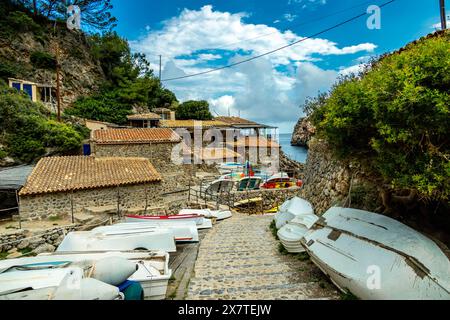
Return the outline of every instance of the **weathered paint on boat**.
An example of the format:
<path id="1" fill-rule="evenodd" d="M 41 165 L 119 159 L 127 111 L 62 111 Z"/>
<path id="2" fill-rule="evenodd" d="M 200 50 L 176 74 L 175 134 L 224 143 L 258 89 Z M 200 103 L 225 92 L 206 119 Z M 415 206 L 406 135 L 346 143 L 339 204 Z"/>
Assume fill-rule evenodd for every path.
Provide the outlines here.
<path id="1" fill-rule="evenodd" d="M 322 216 L 325 218 L 324 227 L 309 231 L 302 240 L 303 245 L 310 255 L 313 262 L 343 291 L 349 291 L 361 299 L 450 299 L 450 261 L 444 253 L 432 240 L 403 224 L 388 217 L 365 211 L 354 209 L 333 207 Z"/>
<path id="2" fill-rule="evenodd" d="M 277 235 L 280 241 L 286 250 L 291 253 L 300 253 L 305 251 L 301 243 L 302 237 L 309 231 L 305 226 L 288 223 L 278 230 Z"/>
<path id="3" fill-rule="evenodd" d="M 217 221 L 226 219 L 232 217 L 232 212 L 228 210 L 220 210 L 200 209 L 182 209 L 178 212 L 181 214 L 185 214 L 194 213 L 200 214 L 207 218 L 215 218 Z"/>
<path id="4" fill-rule="evenodd" d="M 126 215 L 125 218 L 126 222 L 131 222 L 154 221 L 167 222 L 170 221 L 182 221 L 186 222 L 189 221 L 193 221 L 198 225 L 202 225 L 204 221 L 203 222 L 204 218 L 202 215 L 193 213 L 191 214 L 180 214 L 174 215 L 152 216 L 148 216 L 130 215 Z"/>
<path id="5" fill-rule="evenodd" d="M 116 251 L 125 250 L 145 249 L 148 250 L 162 250 L 168 252 L 176 252 L 175 237 L 174 239 L 173 231 L 168 229 L 158 229 L 158 230 L 141 233 L 123 233 L 115 232 L 97 233 L 89 231 L 78 231 L 68 233 L 59 246 L 56 251 L 60 252 L 69 251 L 79 251 L 118 250 Z"/>
<path id="6" fill-rule="evenodd" d="M 134 222 L 120 223 L 109 226 L 98 227 L 92 230 L 94 232 L 109 233 L 107 232 L 124 233 L 143 233 L 152 232 L 156 231 L 160 229 L 167 229 L 172 230 L 176 242 L 198 242 L 199 240 L 197 227 L 195 221 L 182 221 L 182 223 L 170 223 L 173 221 L 171 220 L 167 223 L 160 223 L 158 219 L 158 221 L 152 221 L 146 220 L 143 222 Z"/>
<path id="7" fill-rule="evenodd" d="M 298 197 L 294 197 L 286 201 L 280 206 L 279 211 L 275 216 L 276 229 L 279 229 L 287 223 L 296 217 L 301 216 L 305 224 L 309 227 L 317 221 L 318 217 L 314 214 L 314 210 L 311 204 L 307 201 Z"/>

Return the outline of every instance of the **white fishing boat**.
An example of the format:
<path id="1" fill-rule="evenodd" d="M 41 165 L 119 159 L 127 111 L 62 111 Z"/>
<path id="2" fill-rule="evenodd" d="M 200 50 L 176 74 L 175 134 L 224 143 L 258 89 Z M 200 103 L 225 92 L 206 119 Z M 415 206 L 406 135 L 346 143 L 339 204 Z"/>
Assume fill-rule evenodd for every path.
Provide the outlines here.
<path id="1" fill-rule="evenodd" d="M 294 197 L 289 200 L 285 201 L 280 207 L 278 212 L 275 217 L 276 228 L 279 229 L 287 223 L 296 217 L 301 216 L 304 221 L 305 225 L 309 228 L 313 224 L 319 219 L 315 214 L 314 216 L 314 210 L 311 204 L 307 201 L 298 197 Z"/>
<path id="2" fill-rule="evenodd" d="M 286 250 L 291 253 L 297 253 L 306 252 L 302 245 L 301 240 L 311 227 L 314 224 L 311 224 L 311 219 L 307 220 L 300 216 L 297 216 L 278 230 L 277 235 L 280 241 Z"/>
<path id="3" fill-rule="evenodd" d="M 33 258 L 43 261 L 50 259 L 73 261 L 79 261 L 85 259 L 101 259 L 107 257 L 118 257 L 130 260 L 136 264 L 138 268 L 136 272 L 131 275 L 127 280 L 138 281 L 141 285 L 144 292 L 144 300 L 158 300 L 165 299 L 168 283 L 173 271 L 169 267 L 169 253 L 162 251 L 123 251 L 107 252 L 99 251 L 97 252 L 64 252 L 63 254 L 55 253 L 48 255 L 41 255 Z"/>
<path id="4" fill-rule="evenodd" d="M 198 242 L 199 240 L 198 232 L 196 224 L 194 221 L 184 221 L 181 223 L 172 223 L 172 221 L 164 223 L 158 222 L 160 221 L 147 222 L 148 220 L 144 222 L 136 222 L 120 223 L 108 226 L 103 226 L 95 228 L 91 231 L 96 232 L 102 232 L 100 233 L 115 231 L 115 232 L 132 233 L 145 233 L 149 232 L 152 233 L 160 229 L 167 229 L 172 230 L 176 242 Z"/>
<path id="5" fill-rule="evenodd" d="M 89 251 L 87 252 L 58 252 L 42 254 L 34 257 L 11 259 L 0 261 L 0 270 L 6 268 L 23 265 L 53 263 L 65 263 L 70 262 L 74 265 L 93 261 L 95 262 L 101 260 L 105 261 L 108 258 L 117 258 L 126 259 L 132 262 L 139 269 L 134 269 L 131 275 L 127 275 L 128 280 L 138 281 L 142 286 L 144 293 L 144 299 L 149 300 L 153 300 L 164 299 L 166 294 L 168 282 L 173 272 L 169 268 L 169 254 L 163 251 Z M 117 263 L 114 263 L 114 268 L 111 268 L 111 262 L 107 271 L 110 273 L 116 273 L 118 269 Z M 123 282 L 123 277 L 120 282 Z"/>
<path id="6" fill-rule="evenodd" d="M 36 259 L 25 258 L 19 259 L 11 259 L 2 264 L 0 272 L 0 295 L 3 299 L 20 298 L 19 292 L 27 292 L 22 298 L 36 299 L 40 297 L 44 299 L 50 298 L 59 299 L 109 299 L 115 299 L 118 295 L 118 290 L 116 287 L 137 271 L 137 264 L 131 261 L 118 257 L 106 257 L 98 260 L 80 260 L 75 263 L 71 261 L 63 260 L 43 261 L 37 262 Z M 49 297 L 42 296 L 44 292 L 51 293 Z M 86 281 L 86 278 L 91 278 L 96 281 Z M 114 269 L 111 269 L 111 265 L 114 265 Z"/>
<path id="7" fill-rule="evenodd" d="M 224 193 L 228 193 L 232 190 L 234 186 L 234 182 L 232 180 L 224 179 L 219 179 L 212 182 L 206 187 L 204 191 L 206 195 L 218 195 Z"/>
<path id="8" fill-rule="evenodd" d="M 24 290 L 22 291 L 0 295 L 0 300 L 124 300 L 124 295 L 119 292 L 119 288 L 104 283 L 98 280 L 91 278 L 82 278 L 78 286 L 73 286 L 73 284 L 68 281 L 63 281 L 59 286 L 53 287 L 48 287 L 37 289 Z"/>
<path id="9" fill-rule="evenodd" d="M 362 299 L 450 299 L 450 262 L 448 258 L 437 244 L 425 236 L 405 225 L 388 217 L 374 213 L 355 209 L 332 207 L 322 216 L 325 220 L 324 227 L 308 231 L 301 241 L 313 261 L 342 291 L 349 292 Z"/>
<path id="10" fill-rule="evenodd" d="M 178 214 L 199 214 L 205 217 L 206 218 L 212 219 L 213 218 L 218 221 L 226 219 L 232 217 L 232 212 L 228 210 L 220 210 L 200 209 L 181 209 Z"/>
<path id="11" fill-rule="evenodd" d="M 175 238 L 172 230 L 166 229 L 160 229 L 143 233 L 139 233 L 123 231 L 107 231 L 103 232 L 83 231 L 77 231 L 68 233 L 59 246 L 56 251 L 60 252 L 69 251 L 96 251 L 101 250 L 105 251 L 112 250 L 123 251 L 140 249 L 157 251 L 162 250 L 168 252 L 176 252 Z"/>
<path id="12" fill-rule="evenodd" d="M 197 214 L 179 214 L 175 215 L 160 215 L 154 216 L 126 215 L 125 217 L 125 221 L 128 222 L 139 222 L 148 221 L 146 222 L 155 221 L 163 222 L 176 221 L 181 221 L 185 222 L 189 221 L 193 221 L 198 225 L 202 225 L 204 221 L 204 216 Z"/>
<path id="13" fill-rule="evenodd" d="M 185 221 L 182 219 L 166 219 L 154 220 L 150 219 L 140 218 L 142 216 L 135 216 L 133 217 L 125 217 L 125 223 L 136 223 L 148 225 L 155 225 L 159 227 L 172 226 L 188 225 L 193 223 L 198 230 L 212 228 L 212 224 L 211 220 L 202 218 L 198 220 L 196 215 L 196 221 L 192 220 Z M 201 221 L 201 224 L 197 224 L 198 221 Z"/>

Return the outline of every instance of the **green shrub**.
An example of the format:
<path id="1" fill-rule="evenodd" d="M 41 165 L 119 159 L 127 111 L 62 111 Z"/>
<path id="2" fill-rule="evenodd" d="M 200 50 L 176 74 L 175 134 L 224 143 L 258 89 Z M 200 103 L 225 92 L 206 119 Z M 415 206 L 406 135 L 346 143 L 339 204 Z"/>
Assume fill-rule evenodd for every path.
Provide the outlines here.
<path id="1" fill-rule="evenodd" d="M 68 124 L 57 122 L 49 118 L 49 113 L 41 104 L 33 103 L 26 94 L 17 92 L 0 84 L 0 123 L 4 136 L 5 152 L 14 158 L 26 163 L 31 163 L 51 150 L 59 154 L 71 154 L 80 150 L 85 133 L 81 129 Z"/>
<path id="2" fill-rule="evenodd" d="M 34 67 L 42 69 L 46 69 L 53 70 L 56 68 L 56 59 L 50 54 L 45 52 L 37 51 L 33 51 L 30 56 L 30 60 Z"/>
<path id="3" fill-rule="evenodd" d="M 441 35 L 425 39 L 410 45 L 403 51 L 384 57 L 374 64 L 370 70 L 360 77 L 348 77 L 341 80 L 315 110 L 312 117 L 319 136 L 325 138 L 334 149 L 336 154 L 346 157 L 360 157 L 396 189 L 407 189 L 417 191 L 422 199 L 431 199 L 448 201 L 450 196 L 450 70 L 450 31 Z"/>

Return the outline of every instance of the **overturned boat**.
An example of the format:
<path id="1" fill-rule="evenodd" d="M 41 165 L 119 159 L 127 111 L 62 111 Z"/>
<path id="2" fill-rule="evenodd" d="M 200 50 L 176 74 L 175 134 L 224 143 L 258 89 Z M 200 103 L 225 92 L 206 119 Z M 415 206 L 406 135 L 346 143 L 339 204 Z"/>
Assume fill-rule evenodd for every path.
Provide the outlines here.
<path id="1" fill-rule="evenodd" d="M 277 235 L 284 248 L 290 253 L 297 253 L 306 252 L 300 240 L 305 236 L 309 229 L 312 225 L 309 224 L 305 225 L 305 220 L 300 217 L 296 217 L 286 224 L 277 231 Z"/>
<path id="2" fill-rule="evenodd" d="M 199 214 L 193 213 L 188 214 L 166 215 L 147 216 L 131 215 L 125 215 L 125 221 L 128 222 L 144 222 L 142 221 L 151 222 L 157 221 L 160 222 L 168 222 L 179 221 L 184 222 L 193 221 L 197 225 L 202 225 L 204 221 L 204 216 Z"/>
<path id="3" fill-rule="evenodd" d="M 0 299 L 62 299 L 66 300 L 75 299 L 117 299 L 119 291 L 118 285 L 122 283 L 129 277 L 136 272 L 138 268 L 136 263 L 119 257 L 108 256 L 94 260 L 85 258 L 76 262 L 68 260 L 51 258 L 42 260 L 33 258 L 10 259 L 0 265 Z M 113 270 L 110 265 L 114 265 Z"/>
<path id="4" fill-rule="evenodd" d="M 232 217 L 232 212 L 229 210 L 220 210 L 200 209 L 181 209 L 178 214 L 199 214 L 209 219 L 204 219 L 206 220 L 214 218 L 217 221 L 226 219 Z"/>
<path id="5" fill-rule="evenodd" d="M 149 232 L 151 233 L 160 229 L 167 229 L 172 230 L 176 242 L 198 242 L 199 240 L 198 232 L 196 224 L 194 221 L 186 221 L 182 223 L 161 223 L 157 221 L 151 222 L 136 222 L 120 223 L 108 226 L 103 226 L 95 228 L 91 231 L 98 232 L 119 231 L 127 233 L 144 233 Z"/>
<path id="6" fill-rule="evenodd" d="M 310 202 L 298 197 L 293 197 L 283 203 L 280 207 L 278 212 L 275 216 L 276 229 L 279 229 L 297 216 L 301 217 L 309 227 L 313 225 L 319 218 L 314 214 L 314 210 Z"/>
<path id="7" fill-rule="evenodd" d="M 349 292 L 362 299 L 450 299 L 450 263 L 449 259 L 440 247 L 434 242 L 425 236 L 409 227 L 391 218 L 378 214 L 361 210 L 346 208 L 332 207 L 323 216 L 324 222 L 306 233 L 302 240 L 302 244 L 311 257 L 312 261 L 325 273 L 339 289 L 345 292 Z"/>
<path id="8" fill-rule="evenodd" d="M 60 252 L 69 251 L 97 251 L 101 250 L 105 251 L 112 250 L 122 251 L 143 249 L 156 251 L 161 250 L 168 252 L 176 252 L 175 238 L 172 230 L 167 229 L 148 230 L 148 232 L 138 233 L 132 231 L 122 230 L 98 231 L 77 231 L 68 233 L 59 246 L 56 251 Z"/>

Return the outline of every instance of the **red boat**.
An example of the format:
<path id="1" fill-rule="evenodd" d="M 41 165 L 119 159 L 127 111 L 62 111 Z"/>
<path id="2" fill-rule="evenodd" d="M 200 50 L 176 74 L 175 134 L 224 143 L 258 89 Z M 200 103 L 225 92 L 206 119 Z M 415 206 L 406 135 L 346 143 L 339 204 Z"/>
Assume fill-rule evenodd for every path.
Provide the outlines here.
<path id="1" fill-rule="evenodd" d="M 126 221 L 133 222 L 157 221 L 194 221 L 197 225 L 201 225 L 203 222 L 204 216 L 200 214 L 196 214 L 194 213 L 192 214 L 188 214 L 166 215 L 148 216 L 130 215 L 126 215 L 125 217 Z"/>

